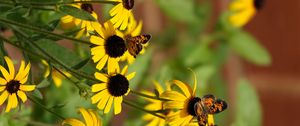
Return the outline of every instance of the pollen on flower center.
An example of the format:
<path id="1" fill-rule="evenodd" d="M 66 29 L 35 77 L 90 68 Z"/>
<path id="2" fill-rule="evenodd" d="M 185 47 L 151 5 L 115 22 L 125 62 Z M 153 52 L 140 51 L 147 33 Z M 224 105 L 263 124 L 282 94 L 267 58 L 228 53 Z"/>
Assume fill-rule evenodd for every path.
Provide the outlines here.
<path id="1" fill-rule="evenodd" d="M 15 93 L 18 91 L 21 83 L 20 82 L 15 80 L 11 80 L 11 81 L 7 83 L 6 88 L 6 89 L 10 94 Z"/>
<path id="2" fill-rule="evenodd" d="M 128 10 L 132 9 L 134 5 L 134 0 L 123 0 L 122 4 L 123 2 L 123 7 L 127 9 Z"/>
<path id="3" fill-rule="evenodd" d="M 254 5 L 257 10 L 261 9 L 263 7 L 264 1 L 265 0 L 254 0 Z"/>
<path id="4" fill-rule="evenodd" d="M 197 116 L 196 115 L 194 107 L 197 102 L 201 101 L 202 100 L 198 97 L 193 97 L 195 98 L 191 98 L 188 102 L 187 112 L 191 115 L 193 116 Z"/>
<path id="5" fill-rule="evenodd" d="M 90 4 L 81 4 L 81 9 L 86 11 L 87 12 L 92 13 L 94 10 L 92 5 Z"/>
<path id="6" fill-rule="evenodd" d="M 126 77 L 120 74 L 116 74 L 118 75 L 111 76 L 109 79 L 108 86 L 108 90 L 111 95 L 116 97 L 124 95 L 128 90 L 129 88 L 129 83 Z"/>
<path id="7" fill-rule="evenodd" d="M 123 39 L 120 37 L 116 35 L 112 35 L 114 36 L 110 36 L 109 39 L 108 37 L 105 43 L 105 48 L 106 54 L 107 54 L 111 57 L 117 58 L 118 57 L 122 56 L 125 52 L 127 50 L 126 45 L 124 39 Z"/>

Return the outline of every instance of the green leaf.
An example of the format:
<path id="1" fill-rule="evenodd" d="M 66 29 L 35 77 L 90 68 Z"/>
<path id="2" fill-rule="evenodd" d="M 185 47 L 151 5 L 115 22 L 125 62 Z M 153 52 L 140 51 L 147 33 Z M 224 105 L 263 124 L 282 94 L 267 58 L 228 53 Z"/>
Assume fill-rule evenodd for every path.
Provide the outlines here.
<path id="1" fill-rule="evenodd" d="M 89 21 L 96 21 L 96 19 L 89 13 L 85 11 L 72 6 L 64 5 L 65 6 L 60 6 L 59 9 L 62 13 L 64 13 L 68 15 L 70 15 L 74 17 Z"/>
<path id="2" fill-rule="evenodd" d="M 32 94 L 32 95 L 36 97 L 36 98 L 43 99 L 43 96 L 41 92 L 37 89 L 33 91 Z"/>
<path id="3" fill-rule="evenodd" d="M 83 67 L 90 61 L 90 57 L 87 58 L 81 61 L 77 64 L 73 66 L 72 67 L 72 68 L 77 70 L 82 68 Z"/>
<path id="4" fill-rule="evenodd" d="M 258 95 L 254 87 L 245 79 L 240 79 L 238 82 L 236 93 L 237 98 L 236 105 L 236 119 L 234 123 L 235 126 L 261 126 L 262 122 L 262 117 L 261 104 L 260 104 Z"/>
<path id="5" fill-rule="evenodd" d="M 44 88 L 49 86 L 50 85 L 50 81 L 49 83 L 48 79 L 45 78 L 45 79 L 40 82 L 36 87 L 39 88 Z"/>
<path id="6" fill-rule="evenodd" d="M 173 19 L 177 21 L 180 21 L 188 23 L 194 23 L 198 21 L 195 11 L 195 6 L 196 8 L 194 1 L 190 0 L 156 0 L 156 2 L 165 13 Z"/>
<path id="7" fill-rule="evenodd" d="M 240 31 L 242 32 L 235 32 L 229 39 L 229 44 L 232 49 L 242 57 L 246 59 L 248 61 L 255 64 L 260 65 L 268 65 L 271 63 L 271 59 L 270 55 L 266 49 L 250 35 L 248 33 L 244 32 Z"/>

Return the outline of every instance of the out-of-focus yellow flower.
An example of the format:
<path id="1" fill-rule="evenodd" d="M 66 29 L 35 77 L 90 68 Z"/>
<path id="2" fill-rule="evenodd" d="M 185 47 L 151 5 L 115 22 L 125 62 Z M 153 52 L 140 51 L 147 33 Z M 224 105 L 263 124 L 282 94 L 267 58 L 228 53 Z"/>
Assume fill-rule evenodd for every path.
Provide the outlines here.
<path id="1" fill-rule="evenodd" d="M 129 80 L 130 80 L 135 76 L 135 72 L 131 73 L 132 74 L 124 75 L 127 73 L 128 67 L 129 66 L 125 66 L 122 70 L 121 72 L 119 68 L 115 69 L 112 69 L 108 68 L 108 74 L 105 74 L 97 72 L 95 74 L 95 78 L 103 82 L 104 83 L 99 83 L 92 85 L 92 92 L 93 92 L 97 93 L 93 96 L 91 98 L 93 104 L 98 103 L 97 107 L 101 110 L 104 110 L 104 113 L 108 113 L 113 105 L 114 109 L 114 113 L 115 115 L 120 113 L 122 109 L 121 105 L 123 100 L 123 96 L 127 96 L 130 91 L 129 84 Z"/>
<path id="2" fill-rule="evenodd" d="M 125 30 L 128 25 L 129 19 L 129 17 L 133 15 L 132 13 L 132 9 L 134 6 L 134 0 L 108 0 L 111 1 L 118 2 L 109 12 L 112 17 L 110 20 L 114 25 L 115 28 L 120 28 L 120 30 Z"/>
<path id="3" fill-rule="evenodd" d="M 234 26 L 235 27 L 241 27 L 245 25 L 255 14 L 257 11 L 257 10 L 261 8 L 263 3 L 263 0 L 233 0 L 230 4 L 229 8 L 231 12 L 231 16 L 230 14 L 229 19 L 230 24 Z"/>
<path id="4" fill-rule="evenodd" d="M 151 114 L 145 114 L 143 117 L 144 121 L 145 120 L 150 122 L 145 126 L 165 126 L 166 124 L 165 119 L 160 118 Z M 163 110 L 163 101 L 159 100 L 151 99 L 150 98 L 146 98 L 146 100 L 150 102 L 150 103 L 145 106 L 145 108 L 146 110 L 155 111 Z M 164 89 L 162 87 L 158 82 L 154 81 L 154 84 L 156 89 L 158 93 L 158 95 L 161 95 L 164 91 Z M 143 91 L 143 93 L 148 95 L 151 96 L 156 96 L 155 93 L 154 93 L 147 91 Z M 165 117 L 172 113 L 171 112 L 167 112 L 163 114 L 158 114 L 160 115 L 164 117 Z M 170 88 L 168 84 L 167 86 L 167 90 L 170 90 Z"/>
<path id="5" fill-rule="evenodd" d="M 102 126 L 102 122 L 98 115 L 95 111 L 89 110 L 82 108 L 79 109 L 79 110 L 81 114 L 85 121 L 85 123 L 77 119 L 71 118 L 65 119 L 62 123 L 62 125 L 69 124 L 67 125 L 76 126 Z"/>
<path id="6" fill-rule="evenodd" d="M 100 36 L 91 35 L 90 40 L 93 45 L 94 44 L 91 49 L 91 53 L 93 61 L 98 64 L 96 66 L 97 70 L 102 70 L 102 69 L 105 65 L 107 62 L 108 69 L 112 69 L 119 68 L 119 62 L 121 57 L 125 54 L 126 50 L 127 50 L 125 41 L 123 37 L 125 36 L 120 32 L 116 32 L 116 30 L 113 26 L 113 24 L 109 21 L 105 23 L 104 22 L 104 27 L 102 26 L 98 23 L 93 23 L 93 25 L 96 31 Z"/>
<path id="7" fill-rule="evenodd" d="M 54 69 L 52 69 L 51 74 L 51 76 L 56 87 L 60 87 L 62 83 L 62 80 L 65 79 L 65 76 L 63 75 L 58 71 Z M 46 69 L 43 76 L 45 77 L 43 78 L 46 78 L 50 75 L 50 71 L 51 69 L 47 61 L 43 60 L 40 62 L 45 65 Z M 65 71 L 61 70 L 67 77 L 71 77 L 73 76 L 69 73 Z"/>
<path id="8" fill-rule="evenodd" d="M 33 91 L 36 87 L 36 85 L 24 85 L 27 81 L 29 73 L 30 67 L 31 66 L 29 62 L 28 65 L 25 65 L 25 63 L 22 59 L 21 64 L 18 72 L 15 76 L 15 70 L 14 65 L 12 61 L 9 57 L 5 56 L 4 58 L 8 67 L 8 71 L 2 66 L 0 64 L 0 70 L 2 74 L 3 77 L 0 77 L 0 92 L 2 92 L 2 94 L 0 96 L 0 105 L 2 105 L 8 98 L 5 112 L 9 112 L 12 109 L 17 107 L 18 105 L 18 99 L 21 99 L 23 103 L 27 100 L 27 96 L 26 96 L 25 92 L 29 91 Z"/>
<path id="9" fill-rule="evenodd" d="M 79 38 L 84 35 L 87 36 L 89 36 L 89 32 L 87 31 L 94 31 L 94 29 L 91 24 L 92 22 L 96 22 L 94 21 L 90 21 L 77 18 L 70 15 L 66 15 L 61 18 L 61 24 L 62 28 L 67 29 L 77 26 L 79 26 L 81 29 L 77 34 L 75 38 Z M 82 3 L 77 3 L 75 4 L 71 4 L 71 6 L 81 9 L 89 13 L 96 19 L 98 18 L 97 14 L 94 11 L 92 4 Z M 74 0 L 77 1 L 81 1 L 79 0 Z M 85 0 L 81 0 L 83 1 Z"/>

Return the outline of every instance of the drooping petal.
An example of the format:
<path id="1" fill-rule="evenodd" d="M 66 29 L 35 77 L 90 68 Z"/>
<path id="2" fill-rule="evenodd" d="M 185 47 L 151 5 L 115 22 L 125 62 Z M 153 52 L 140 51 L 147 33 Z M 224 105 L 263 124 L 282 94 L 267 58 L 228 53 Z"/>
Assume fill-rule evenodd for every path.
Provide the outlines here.
<path id="1" fill-rule="evenodd" d="M 24 92 L 19 90 L 17 93 L 18 97 L 22 100 L 23 104 L 27 99 L 27 97 L 25 93 Z"/>
<path id="2" fill-rule="evenodd" d="M 8 97 L 9 94 L 8 91 L 5 91 L 1 94 L 0 99 L 0 106 L 5 102 Z"/>
<path id="3" fill-rule="evenodd" d="M 110 97 L 104 110 L 104 113 L 108 113 L 110 110 L 111 109 L 114 97 Z"/>
<path id="4" fill-rule="evenodd" d="M 4 67 L 0 65 L 0 70 L 2 74 L 6 81 L 9 81 L 13 79 L 14 78 L 10 78 L 10 74 L 9 73 Z"/>
<path id="5" fill-rule="evenodd" d="M 93 104 L 97 103 L 99 101 L 106 95 L 107 95 L 107 91 L 103 90 L 105 91 L 102 91 L 98 93 L 91 97 L 92 103 Z"/>
<path id="6" fill-rule="evenodd" d="M 121 103 L 122 104 L 123 97 L 115 97 L 114 100 L 114 114 L 116 115 L 120 113 L 122 109 Z"/>
<path id="7" fill-rule="evenodd" d="M 110 74 L 110 75 L 115 73 L 119 73 L 120 69 L 119 67 L 118 60 L 115 58 L 109 58 L 108 61 L 108 74 Z"/>
<path id="8" fill-rule="evenodd" d="M 102 69 L 105 65 L 109 57 L 108 55 L 105 55 L 98 63 L 96 67 L 98 70 L 102 70 Z"/>
<path id="9" fill-rule="evenodd" d="M 0 77 L 0 85 L 6 85 L 7 83 L 7 82 L 4 78 Z"/>

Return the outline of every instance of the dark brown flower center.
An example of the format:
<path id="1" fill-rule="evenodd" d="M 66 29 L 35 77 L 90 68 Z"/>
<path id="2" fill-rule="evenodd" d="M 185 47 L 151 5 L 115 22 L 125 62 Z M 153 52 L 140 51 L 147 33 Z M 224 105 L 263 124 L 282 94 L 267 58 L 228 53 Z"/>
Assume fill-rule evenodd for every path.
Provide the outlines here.
<path id="1" fill-rule="evenodd" d="M 17 93 L 18 89 L 19 90 L 21 82 L 20 84 L 20 82 L 15 80 L 11 80 L 11 81 L 7 83 L 6 88 L 6 89 L 10 94 L 15 93 Z"/>
<path id="2" fill-rule="evenodd" d="M 198 97 L 194 97 L 190 99 L 188 103 L 187 111 L 190 115 L 195 116 L 196 116 L 195 109 L 194 107 L 197 102 L 201 101 L 202 100 Z"/>
<path id="3" fill-rule="evenodd" d="M 132 9 L 134 5 L 134 0 L 123 0 L 122 4 L 123 2 L 123 7 L 127 9 L 128 10 Z"/>
<path id="4" fill-rule="evenodd" d="M 127 93 L 127 92 L 129 88 L 129 82 L 126 77 L 120 74 L 116 74 L 118 75 L 112 76 L 110 77 L 108 83 L 108 90 L 111 95 L 117 97 L 122 96 Z"/>
<path id="5" fill-rule="evenodd" d="M 120 37 L 116 35 L 112 35 L 114 36 L 110 36 L 109 39 L 108 37 L 105 43 L 105 48 L 106 54 L 107 54 L 111 57 L 117 58 L 118 57 L 122 56 L 125 52 L 127 50 L 126 45 L 124 39 L 123 39 Z"/>
<path id="6" fill-rule="evenodd" d="M 259 10 L 263 7 L 264 3 L 264 0 L 254 0 L 254 5 L 257 10 Z"/>
<path id="7" fill-rule="evenodd" d="M 90 4 L 81 4 L 81 9 L 86 11 L 87 12 L 92 13 L 94 10 L 92 5 Z"/>

